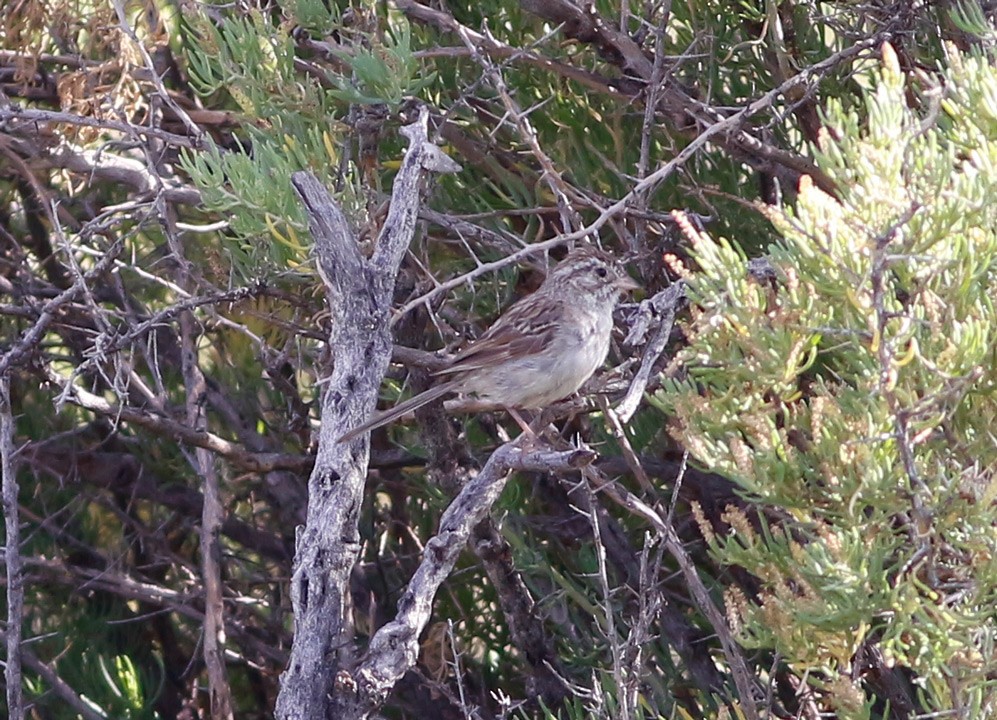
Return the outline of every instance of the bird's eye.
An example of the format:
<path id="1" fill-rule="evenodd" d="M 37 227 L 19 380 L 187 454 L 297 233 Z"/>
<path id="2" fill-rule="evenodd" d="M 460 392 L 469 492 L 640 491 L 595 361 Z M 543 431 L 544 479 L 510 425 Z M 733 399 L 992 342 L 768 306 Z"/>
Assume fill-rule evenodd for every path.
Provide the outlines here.
<path id="1" fill-rule="evenodd" d="M 606 268 L 601 266 L 596 268 L 595 272 L 598 277 L 603 278 L 607 278 L 608 272 Z"/>

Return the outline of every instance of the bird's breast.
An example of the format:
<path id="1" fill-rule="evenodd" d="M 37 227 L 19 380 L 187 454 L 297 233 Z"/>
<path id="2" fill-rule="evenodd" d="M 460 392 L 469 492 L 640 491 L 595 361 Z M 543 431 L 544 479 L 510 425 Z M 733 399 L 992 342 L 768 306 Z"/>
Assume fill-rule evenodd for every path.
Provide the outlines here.
<path id="1" fill-rule="evenodd" d="M 550 344 L 540 352 L 508 361 L 477 375 L 467 383 L 466 389 L 484 400 L 495 404 L 534 409 L 547 406 L 576 392 L 604 361 L 608 353 L 612 323 L 610 315 L 599 316 L 577 310 L 567 316 Z"/>

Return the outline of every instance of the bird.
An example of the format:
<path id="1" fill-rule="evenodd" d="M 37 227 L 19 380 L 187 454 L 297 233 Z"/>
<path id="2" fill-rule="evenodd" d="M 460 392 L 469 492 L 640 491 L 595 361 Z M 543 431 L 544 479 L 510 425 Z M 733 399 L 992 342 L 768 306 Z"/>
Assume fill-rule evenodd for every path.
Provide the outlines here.
<path id="1" fill-rule="evenodd" d="M 612 255 L 593 246 L 583 245 L 573 250 L 554 268 L 536 291 L 511 305 L 481 336 L 451 358 L 448 365 L 434 374 L 440 378 L 439 383 L 385 411 L 375 414 L 366 422 L 342 435 L 338 442 L 347 443 L 368 431 L 384 425 L 449 393 L 457 393 L 475 398 L 469 409 L 476 411 L 506 409 L 528 433 L 528 428 L 516 411 L 541 409 L 576 392 L 605 360 L 608 354 L 613 324 L 613 311 L 623 295 L 640 287 Z"/>

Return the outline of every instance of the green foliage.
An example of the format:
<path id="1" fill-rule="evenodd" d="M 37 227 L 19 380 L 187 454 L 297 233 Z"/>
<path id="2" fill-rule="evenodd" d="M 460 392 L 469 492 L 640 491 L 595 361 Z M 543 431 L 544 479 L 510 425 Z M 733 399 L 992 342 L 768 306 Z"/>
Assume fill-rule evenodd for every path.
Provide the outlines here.
<path id="1" fill-rule="evenodd" d="M 35 627 L 53 630 L 34 642 L 35 651 L 52 658 L 50 665 L 72 687 L 79 688 L 93 707 L 101 708 L 110 717 L 126 720 L 154 720 L 161 717 L 154 709 L 154 705 L 165 684 L 165 672 L 161 657 L 148 646 L 138 641 L 143 633 L 138 629 L 142 622 L 121 602 L 105 593 L 93 592 L 82 598 L 78 595 L 65 597 L 58 618 L 35 618 Z M 39 705 L 48 713 L 46 717 L 71 719 L 78 716 L 58 701 L 39 692 Z M 33 676 L 29 673 L 29 687 L 34 683 Z M 75 641 L 66 644 L 67 637 Z"/>
<path id="2" fill-rule="evenodd" d="M 689 376 L 668 380 L 653 402 L 672 417 L 671 431 L 702 465 L 732 478 L 755 501 L 782 510 L 759 527 L 737 512 L 730 512 L 730 535 L 706 535 L 721 560 L 748 569 L 763 585 L 754 601 L 736 593 L 727 598 L 740 617 L 740 640 L 749 646 L 773 649 L 847 718 L 872 716 L 848 676 L 857 649 L 878 640 L 888 658 L 917 674 L 928 710 L 968 712 L 968 717 L 985 717 L 997 701 L 987 670 L 997 629 L 992 611 L 997 603 L 997 537 L 994 532 L 997 456 L 993 433 L 997 411 L 997 314 L 994 307 L 997 253 L 997 71 L 988 57 L 955 53 L 938 86 L 907 82 L 888 47 L 862 114 L 832 101 L 827 112 L 831 127 L 817 155 L 821 168 L 840 183 L 840 201 L 806 184 L 794 209 L 770 215 L 781 238 L 769 251 L 779 281 L 773 284 L 745 273 L 745 258 L 734 244 L 692 233 L 698 271 L 689 282 L 695 309 L 682 355 Z M 911 108 L 910 92 L 918 93 L 921 103 Z"/>
<path id="3" fill-rule="evenodd" d="M 714 555 L 749 572 L 719 572 L 695 541 L 688 548 L 710 592 L 726 599 L 756 681 L 808 680 L 827 716 L 883 718 L 883 695 L 852 683 L 856 648 L 874 646 L 915 678 L 927 712 L 955 707 L 973 720 L 995 713 L 982 675 L 995 652 L 993 300 L 997 105 L 992 67 L 982 58 L 945 52 L 941 40 L 993 43 L 992 23 L 975 1 L 921 5 L 897 17 L 891 5 L 699 0 L 678 4 L 594 2 L 607 31 L 620 28 L 649 60 L 660 52 L 663 100 L 647 121 L 644 88 L 600 38 L 580 38 L 518 2 L 425 3 L 508 46 L 469 54 L 458 34 L 374 0 L 199 4 L 125 3 L 127 21 L 154 62 L 150 68 L 108 3 L 23 1 L 0 14 L 6 151 L 0 194 L 4 290 L 2 346 L 12 348 L 48 312 L 46 337 L 13 373 L 28 580 L 25 646 L 110 717 L 166 716 L 208 684 L 201 656 L 200 477 L 189 445 L 164 421 L 187 422 L 187 400 L 203 403 L 214 454 L 226 513 L 222 531 L 228 670 L 239 718 L 270 717 L 291 634 L 288 577 L 318 425 L 317 396 L 338 349 L 324 345 L 326 307 L 319 283 L 307 274 L 307 225 L 288 178 L 306 168 L 332 189 L 366 249 L 377 234 L 403 144 L 397 132 L 409 96 L 430 104 L 432 127 L 466 171 L 433 180 L 424 199 L 448 217 L 424 224 L 400 276 L 397 300 L 405 303 L 444 279 L 561 232 L 561 209 L 590 221 L 709 126 L 817 63 L 886 28 L 915 80 L 871 70 L 867 53 L 852 56 L 790 88 L 744 124 L 768 149 L 807 160 L 825 109 L 832 125 L 817 153 L 821 168 L 843 188 L 840 203 L 808 186 L 785 216 L 746 210 L 776 170 L 717 135 L 645 199 L 606 226 L 601 239 L 616 250 L 635 249 L 649 296 L 666 283 L 661 254 L 685 252 L 667 213 L 679 207 L 713 218 L 708 228 L 739 243 L 697 238 L 691 345 L 669 365 L 684 370 L 657 398 L 694 460 L 733 479 L 765 511 L 759 518 L 729 511 L 729 534 L 704 533 Z M 512 478 L 493 513 L 514 575 L 524 583 L 569 698 L 558 708 L 523 711 L 523 717 L 741 718 L 726 658 L 700 608 L 644 520 L 543 472 Z M 358 648 L 394 610 L 452 496 L 447 467 L 415 423 L 402 422 L 375 438 L 374 468 L 361 509 L 363 546 L 355 587 Z M 538 668 L 480 560 L 468 552 L 435 600 L 433 628 L 453 627 L 436 657 L 461 656 L 409 675 L 451 714 L 457 687 L 488 713 L 528 699 Z M 433 349 L 476 334 L 537 279 L 513 265 L 454 289 L 399 320 L 399 343 Z M 663 415 L 652 407 L 635 415 L 626 434 L 652 478 L 643 486 L 623 470 L 613 480 L 674 517 L 682 540 L 694 539 L 686 504 L 699 488 L 666 486 L 684 449 L 662 435 Z M 606 466 L 626 467 L 600 413 L 582 413 L 563 426 L 596 448 Z M 49 303 L 119 240 L 126 248 L 110 272 L 67 303 Z M 496 70 L 568 194 L 566 207 L 491 78 Z M 465 417 L 460 453 L 483 463 L 499 438 L 494 425 Z M 52 369 L 112 404 L 109 412 L 83 410 L 45 373 Z M 208 392 L 202 398 L 184 384 L 181 334 L 190 331 Z M 742 266 L 778 231 L 782 238 L 770 254 L 779 282 L 746 278 Z M 69 718 L 47 682 L 25 672 L 38 713 Z M 421 717 L 400 685 L 382 710 L 385 717 Z M 408 391 L 398 365 L 382 392 L 387 403 Z M 256 457 L 299 460 L 277 473 L 254 470 Z M 701 116 L 673 111 L 672 90 L 692 98 Z M 652 598 L 667 603 L 678 617 L 639 613 Z M 188 111 L 203 133 L 190 136 L 169 101 Z M 51 121 L 11 117 L 22 109 L 56 112 Z M 695 668 L 688 644 L 719 678 Z M 171 192 L 148 192 L 160 175 Z M 239 300 L 226 290 L 250 279 Z"/>
<path id="4" fill-rule="evenodd" d="M 146 697 L 146 691 L 142 676 L 129 656 L 125 655 L 117 655 L 109 659 L 99 655 L 97 659 L 102 680 L 115 699 L 106 706 L 117 707 L 117 716 L 123 720 L 130 720 L 147 717 L 155 717 L 155 714 L 148 710 L 149 702 Z"/>
<path id="5" fill-rule="evenodd" d="M 304 135 L 304 142 L 289 134 L 284 136 L 284 146 L 276 146 L 276 139 L 271 133 L 250 129 L 249 134 L 253 152 L 227 152 L 213 145 L 199 153 L 184 153 L 182 163 L 185 170 L 200 185 L 205 206 L 229 217 L 229 228 L 234 236 L 227 246 L 236 269 L 247 275 L 254 276 L 268 269 L 278 269 L 299 264 L 307 258 L 307 249 L 299 237 L 308 230 L 299 203 L 291 188 L 290 179 L 292 173 L 308 166 L 300 164 L 301 149 L 322 147 L 322 134 L 313 128 Z"/>
<path id="6" fill-rule="evenodd" d="M 411 34 L 407 23 L 401 21 L 393 32 L 386 34 L 383 42 L 368 49 L 363 47 L 355 48 L 352 53 L 340 51 L 335 53 L 352 70 L 352 77 L 341 76 L 336 79 L 339 89 L 330 93 L 334 97 L 345 102 L 363 104 L 387 104 L 394 109 L 407 97 L 417 94 L 432 83 L 435 79 L 435 73 L 429 73 L 421 79 L 417 77 L 420 67 L 411 50 Z"/>
<path id="7" fill-rule="evenodd" d="M 299 60 L 290 30 L 300 22 L 307 28 L 338 22 L 339 12 L 306 0 L 292 4 L 282 23 L 256 10 L 243 17 L 225 17 L 216 22 L 199 15 L 188 20 L 193 37 L 188 54 L 193 85 L 203 96 L 227 95 L 245 118 L 244 137 L 237 140 L 235 149 L 224 149 L 210 142 L 203 151 L 185 151 L 181 165 L 202 190 L 205 208 L 228 217 L 231 237 L 226 246 L 239 274 L 254 278 L 274 268 L 296 267 L 307 260 L 307 249 L 302 238 L 307 229 L 298 201 L 288 180 L 293 172 L 306 169 L 341 189 L 336 199 L 359 226 L 364 222 L 359 177 L 352 162 L 342 163 L 345 126 L 342 121 L 352 104 L 386 105 L 395 109 L 403 99 L 423 89 L 435 79 L 432 72 L 420 78 L 420 68 L 411 51 L 409 26 L 402 18 L 393 18 L 389 33 L 363 35 L 364 42 L 329 51 L 342 62 L 343 74 L 324 73 L 324 79 L 336 88 L 325 87 L 316 74 L 301 74 L 295 62 Z"/>
<path id="8" fill-rule="evenodd" d="M 290 0 L 282 6 L 289 15 L 294 18 L 301 28 L 319 37 L 333 28 L 338 28 L 342 26 L 342 13 L 338 2 L 330 2 L 326 0 Z"/>
<path id="9" fill-rule="evenodd" d="M 338 157 L 328 130 L 336 124 L 335 102 L 313 76 L 298 77 L 294 64 L 294 43 L 286 26 L 274 26 L 269 18 L 256 11 L 247 17 L 224 17 L 218 24 L 198 15 L 189 20 L 195 38 L 188 54 L 192 84 L 205 96 L 225 92 L 246 117 L 245 136 L 234 150 L 225 150 L 210 142 L 204 151 L 186 151 L 182 156 L 182 167 L 202 190 L 205 208 L 228 217 L 233 238 L 226 245 L 240 274 L 254 277 L 269 269 L 301 264 L 308 254 L 299 237 L 306 227 L 289 181 L 291 173 L 306 168 L 327 177 L 329 168 L 335 166 Z"/>
<path id="10" fill-rule="evenodd" d="M 964 32 L 969 33 L 979 39 L 993 43 L 997 38 L 997 33 L 984 13 L 983 9 L 976 0 L 956 0 L 948 13 L 954 25 Z"/>

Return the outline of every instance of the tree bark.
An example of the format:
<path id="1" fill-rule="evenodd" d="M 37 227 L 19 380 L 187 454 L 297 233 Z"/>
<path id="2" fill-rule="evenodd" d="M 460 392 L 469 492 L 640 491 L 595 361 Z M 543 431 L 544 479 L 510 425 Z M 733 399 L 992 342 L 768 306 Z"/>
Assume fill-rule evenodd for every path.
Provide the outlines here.
<path id="1" fill-rule="evenodd" d="M 8 713 L 13 720 L 19 720 L 24 716 L 21 667 L 21 647 L 24 591 L 21 564 L 19 527 L 18 484 L 14 474 L 13 419 L 10 397 L 10 382 L 8 374 L 0 374 L 0 471 L 2 475 L 2 494 L 6 532 L 5 562 L 7 578 L 7 621 L 5 677 Z"/>
<path id="2" fill-rule="evenodd" d="M 337 440 L 343 433 L 361 424 L 373 408 L 393 350 L 389 323 L 396 274 L 415 231 L 422 182 L 429 172 L 453 172 L 459 167 L 428 141 L 428 113 L 422 109 L 418 121 L 402 129 L 410 144 L 394 183 L 389 212 L 371 258 L 365 261 L 343 213 L 318 180 L 308 173 L 298 172 L 291 179 L 307 210 L 320 274 L 324 280 L 333 321 L 329 341 L 335 363 L 325 383 L 321 407 L 321 427 L 315 464 L 309 480 L 309 499 L 306 525 L 299 529 L 291 587 L 295 634 L 289 664 L 282 677 L 275 715 L 281 720 L 317 720 L 332 717 L 331 700 L 343 669 L 355 665 L 349 582 L 360 548 L 358 520 L 364 493 L 369 455 L 369 436 L 365 434 L 344 445 Z"/>

